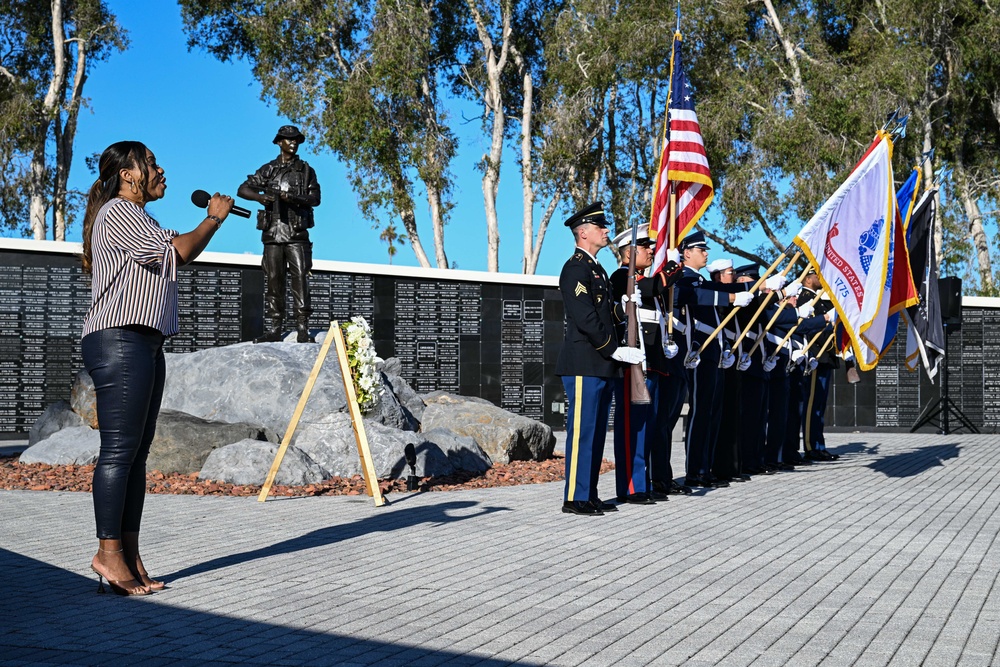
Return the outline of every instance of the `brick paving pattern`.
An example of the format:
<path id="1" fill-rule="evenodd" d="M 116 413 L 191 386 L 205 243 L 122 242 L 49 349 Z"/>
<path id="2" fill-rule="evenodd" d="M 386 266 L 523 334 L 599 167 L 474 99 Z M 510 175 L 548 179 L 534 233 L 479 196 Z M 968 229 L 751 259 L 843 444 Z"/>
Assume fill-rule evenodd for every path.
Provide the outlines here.
<path id="1" fill-rule="evenodd" d="M 651 506 L 628 506 L 599 518 L 561 514 L 562 483 L 393 497 L 391 506 L 375 509 L 365 497 L 282 498 L 259 504 L 254 498 L 147 495 L 143 542 L 146 563 L 170 588 L 143 599 L 100 595 L 88 565 L 96 547 L 90 494 L 0 491 L 0 560 L 6 609 L 0 618 L 0 665 L 398 665 L 735 666 L 1000 665 L 1000 511 L 1000 439 L 994 436 L 859 433 L 828 435 L 829 447 L 843 458 Z M 604 498 L 614 496 L 613 472 L 600 480 Z"/>

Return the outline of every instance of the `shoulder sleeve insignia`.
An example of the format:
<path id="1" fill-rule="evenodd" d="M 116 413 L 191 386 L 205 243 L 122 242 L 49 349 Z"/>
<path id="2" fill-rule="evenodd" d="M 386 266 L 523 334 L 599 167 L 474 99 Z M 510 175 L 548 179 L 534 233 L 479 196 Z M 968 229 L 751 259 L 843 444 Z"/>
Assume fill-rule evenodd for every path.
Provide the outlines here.
<path id="1" fill-rule="evenodd" d="M 582 294 L 588 294 L 586 287 L 582 283 L 578 281 L 575 290 L 575 296 L 579 296 Z"/>

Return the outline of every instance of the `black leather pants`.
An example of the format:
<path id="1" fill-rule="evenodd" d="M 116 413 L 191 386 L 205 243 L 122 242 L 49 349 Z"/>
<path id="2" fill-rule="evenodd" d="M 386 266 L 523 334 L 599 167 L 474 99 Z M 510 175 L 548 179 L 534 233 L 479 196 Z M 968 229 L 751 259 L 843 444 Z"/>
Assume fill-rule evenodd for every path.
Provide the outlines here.
<path id="1" fill-rule="evenodd" d="M 154 434 L 164 386 L 165 366 L 163 351 L 164 336 L 160 332 L 143 327 L 102 329 L 85 336 L 81 345 L 84 364 L 95 385 L 101 447 L 93 478 L 93 497 L 98 539 L 121 539 L 122 532 L 139 532 L 146 486 L 146 460 Z"/>
<path id="2" fill-rule="evenodd" d="M 262 267 L 266 278 L 265 306 L 267 314 L 271 321 L 271 330 L 280 330 L 284 324 L 286 314 L 285 303 L 285 279 L 286 265 L 290 277 L 296 324 L 306 325 L 312 312 L 308 287 L 308 274 L 312 267 L 311 243 L 287 243 L 264 244 Z"/>

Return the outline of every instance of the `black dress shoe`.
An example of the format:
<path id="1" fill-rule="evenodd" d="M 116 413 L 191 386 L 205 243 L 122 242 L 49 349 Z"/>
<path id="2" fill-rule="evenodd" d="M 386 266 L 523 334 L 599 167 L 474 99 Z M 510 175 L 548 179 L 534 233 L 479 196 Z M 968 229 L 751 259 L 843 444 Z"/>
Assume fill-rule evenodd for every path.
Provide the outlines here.
<path id="1" fill-rule="evenodd" d="M 705 481 L 709 486 L 705 488 L 726 488 L 730 486 L 729 482 L 724 479 L 718 478 L 708 474 L 705 478 Z"/>
<path id="2" fill-rule="evenodd" d="M 635 493 L 622 496 L 618 496 L 616 500 L 620 503 L 646 505 L 655 504 L 655 501 L 646 493 Z"/>
<path id="3" fill-rule="evenodd" d="M 562 512 L 580 515 L 588 515 L 592 516 L 603 515 L 602 511 L 593 507 L 589 502 L 573 501 L 567 501 L 563 503 Z"/>
<path id="4" fill-rule="evenodd" d="M 652 489 L 654 492 L 665 493 L 670 493 L 673 485 L 673 482 L 668 483 L 655 480 L 652 483 Z"/>
<path id="5" fill-rule="evenodd" d="M 728 486 L 728 483 L 720 482 L 717 480 L 699 476 L 697 477 L 686 477 L 684 484 L 689 487 L 706 488 L 721 488 L 724 486 Z"/>
<path id="6" fill-rule="evenodd" d="M 649 491 L 649 498 L 655 502 L 664 502 L 669 500 L 668 494 L 657 491 Z"/>
<path id="7" fill-rule="evenodd" d="M 679 484 L 673 481 L 669 493 L 672 495 L 689 495 L 693 493 L 693 489 L 686 485 Z"/>
<path id="8" fill-rule="evenodd" d="M 750 475 L 739 474 L 730 479 L 731 482 L 741 483 L 746 482 L 751 480 Z"/>
<path id="9" fill-rule="evenodd" d="M 830 457 L 829 460 L 836 460 L 840 458 L 840 455 L 835 454 L 826 450 L 819 450 L 821 451 L 825 454 Z"/>
<path id="10" fill-rule="evenodd" d="M 619 511 L 617 506 L 612 503 L 607 503 L 599 499 L 587 501 L 591 506 L 596 509 L 603 512 L 615 512 Z"/>

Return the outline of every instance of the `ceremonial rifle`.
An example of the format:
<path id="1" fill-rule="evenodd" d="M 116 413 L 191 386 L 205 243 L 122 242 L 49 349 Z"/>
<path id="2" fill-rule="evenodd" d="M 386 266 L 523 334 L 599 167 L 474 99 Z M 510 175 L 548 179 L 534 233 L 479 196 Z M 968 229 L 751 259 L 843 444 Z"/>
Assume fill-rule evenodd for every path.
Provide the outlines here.
<path id="1" fill-rule="evenodd" d="M 629 264 L 626 287 L 626 295 L 630 298 L 626 304 L 627 330 L 627 346 L 639 348 L 639 337 L 641 333 L 641 325 L 638 320 L 637 304 L 631 299 L 637 290 L 636 279 L 636 261 L 637 221 L 633 218 Z M 652 402 L 646 385 L 643 364 L 632 364 L 626 371 L 630 387 L 630 400 L 631 404 L 644 405 Z"/>
<path id="2" fill-rule="evenodd" d="M 787 251 L 780 254 L 765 272 L 754 284 L 749 291 L 753 292 L 757 291 L 771 273 L 775 270 L 777 266 L 787 255 Z M 716 337 L 719 333 L 735 316 L 740 307 L 734 306 L 730 311 L 712 332 L 706 338 L 706 342 L 710 341 Z M 723 356 L 720 360 L 720 367 L 728 368 L 736 360 L 731 360 L 723 365 L 726 361 L 726 357 L 732 355 L 732 350 L 727 350 L 723 349 Z M 696 347 L 688 356 L 699 356 L 700 347 Z M 793 258 L 789 264 L 789 267 L 795 263 L 801 254 L 801 250 Z"/>
<path id="3" fill-rule="evenodd" d="M 774 353 L 770 357 L 776 361 L 776 356 L 778 352 L 787 342 L 794 333 L 805 318 L 799 316 L 797 323 L 789 329 L 789 330 L 777 345 Z M 821 298 L 822 292 L 819 292 L 805 305 L 812 306 Z M 789 362 L 788 367 L 793 367 L 791 351 L 789 354 Z"/>
<path id="4" fill-rule="evenodd" d="M 766 336 L 767 332 L 776 321 L 782 311 L 787 304 L 787 301 L 782 301 L 777 310 L 768 323 L 760 333 L 751 349 L 747 354 L 748 358 L 760 346 Z M 798 276 L 797 282 L 801 282 L 809 270 L 808 264 L 799 277 Z"/>
<path id="5" fill-rule="evenodd" d="M 753 325 L 769 304 L 774 292 L 767 293 L 764 299 L 754 314 L 744 327 L 730 349 L 730 352 L 734 352 Z M 801 255 L 801 251 L 798 251 L 792 258 L 788 265 L 778 274 L 785 277 L 789 271 L 794 265 Z"/>

